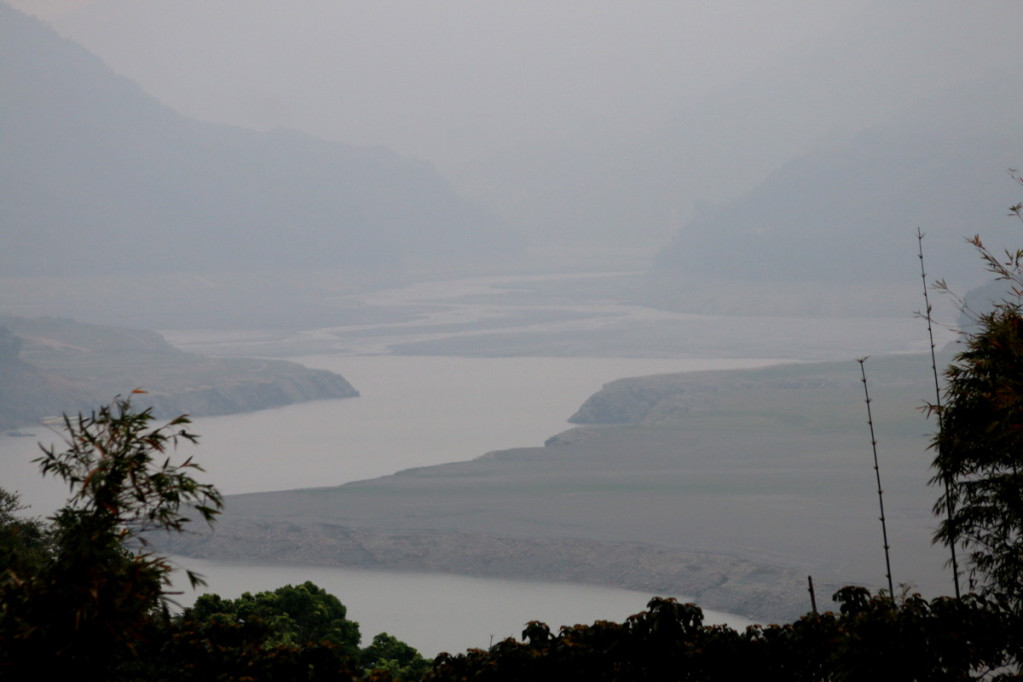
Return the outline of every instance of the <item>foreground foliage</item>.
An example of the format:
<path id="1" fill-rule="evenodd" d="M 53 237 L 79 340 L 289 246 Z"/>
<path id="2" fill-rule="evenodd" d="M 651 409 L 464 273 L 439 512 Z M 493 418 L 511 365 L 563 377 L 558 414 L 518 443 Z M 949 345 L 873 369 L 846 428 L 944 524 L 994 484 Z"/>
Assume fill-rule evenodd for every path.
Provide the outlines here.
<path id="1" fill-rule="evenodd" d="M 146 532 L 183 532 L 193 515 L 212 523 L 223 506 L 218 489 L 193 477 L 203 470 L 189 458 L 176 464 L 169 453 L 180 443 L 196 442 L 184 415 L 154 429 L 151 410 L 135 410 L 128 399 L 118 398 L 91 414 L 64 418 L 65 436 L 63 448 L 47 447 L 37 461 L 43 474 L 60 477 L 69 487 L 69 501 L 46 522 L 19 516 L 24 509 L 17 494 L 0 489 L 0 680 L 44 677 L 96 680 L 307 680 L 410 679 L 421 676 L 429 665 L 413 648 L 383 633 L 366 650 L 359 650 L 359 624 L 347 619 L 346 607 L 336 598 L 310 582 L 228 600 L 215 595 L 202 595 L 193 607 L 174 617 L 169 614 L 171 565 L 166 558 L 148 550 Z M 202 584 L 200 576 L 187 572 L 193 587 Z"/>
<path id="2" fill-rule="evenodd" d="M 1002 284 L 1003 295 L 987 312 L 975 313 L 961 302 L 962 311 L 973 318 L 973 330 L 963 335 L 964 348 L 945 371 L 946 383 L 943 404 L 929 406 L 938 416 L 939 430 L 931 444 L 935 453 L 933 484 L 945 487 L 933 511 L 942 519 L 935 540 L 968 552 L 970 587 L 997 598 L 1016 611 L 1023 613 L 1023 250 L 1007 251 L 999 256 L 985 246 L 978 235 L 969 240 L 994 278 Z M 1010 214 L 1023 221 L 1023 203 L 1010 207 Z M 1014 171 L 1010 171 L 1018 185 L 1023 181 Z M 943 281 L 938 283 L 939 288 L 948 290 Z"/>
<path id="3" fill-rule="evenodd" d="M 957 544 L 967 550 L 970 563 L 970 586 L 999 597 L 1019 608 L 1023 597 L 1023 429 L 1023 318 L 1017 305 L 1003 304 L 980 318 L 980 330 L 968 337 L 966 347 L 947 370 L 946 402 L 941 412 L 942 428 L 935 440 L 934 483 L 950 483 L 934 509 L 943 519 L 937 538 L 945 544 Z"/>
<path id="4" fill-rule="evenodd" d="M 0 565 L 6 573 L 0 575 L 0 584 L 14 576 L 22 576 L 31 574 L 37 571 L 52 557 L 54 550 L 46 525 L 40 520 L 21 516 L 19 513 L 27 509 L 21 502 L 20 495 L 0 488 Z"/>
<path id="5" fill-rule="evenodd" d="M 150 531 L 181 531 L 189 520 L 186 511 L 191 509 L 210 522 L 221 509 L 221 497 L 213 486 L 197 482 L 191 474 L 202 470 L 189 459 L 175 465 L 166 453 L 182 441 L 194 442 L 196 437 L 187 430 L 188 419 L 182 416 L 158 428 L 151 428 L 152 412 L 133 410 L 128 399 L 117 399 L 90 415 L 65 419 L 65 449 L 47 448 L 38 460 L 43 475 L 56 475 L 70 487 L 68 503 L 51 518 L 46 532 L 49 545 L 45 558 L 28 552 L 30 545 L 23 544 L 13 553 L 0 586 L 0 636 L 6 644 L 0 652 L 0 665 L 5 669 L 65 670 L 98 677 L 110 673 L 113 662 L 131 655 L 154 615 L 164 606 L 172 568 L 165 559 L 146 550 L 143 533 Z"/>
<path id="6" fill-rule="evenodd" d="M 358 624 L 347 619 L 347 609 L 337 598 L 309 581 L 299 586 L 287 586 L 253 595 L 247 592 L 237 599 L 224 599 L 214 594 L 205 594 L 199 597 L 193 606 L 184 610 L 179 620 L 201 623 L 216 622 L 235 624 L 258 622 L 264 626 L 265 634 L 260 643 L 265 646 L 293 646 L 308 642 L 329 642 L 348 652 L 352 656 L 357 656 L 360 637 Z"/>
<path id="7" fill-rule="evenodd" d="M 254 594 L 245 593 L 237 599 L 226 599 L 214 594 L 205 594 L 199 597 L 193 606 L 174 619 L 174 626 L 182 631 L 203 632 L 209 640 L 233 631 L 243 637 L 254 651 L 272 652 L 279 657 L 284 651 L 299 649 L 317 649 L 321 664 L 331 661 L 335 671 L 360 670 L 371 676 L 404 680 L 420 679 L 429 668 L 430 662 L 422 657 L 416 649 L 386 633 L 378 633 L 367 648 L 360 649 L 359 624 L 347 618 L 347 609 L 337 598 L 307 580 L 303 585 L 283 587 Z"/>
<path id="8" fill-rule="evenodd" d="M 647 610 L 620 623 L 598 622 L 588 626 L 565 627 L 555 636 L 543 623 L 530 623 L 523 632 L 523 643 L 510 639 L 495 645 L 488 651 L 474 650 L 457 656 L 441 655 L 426 680 L 453 682 L 457 680 L 502 681 L 540 679 L 603 681 L 681 680 L 722 681 L 758 679 L 816 680 L 967 680 L 1002 667 L 1008 660 L 1005 652 L 1015 644 L 1011 616 L 986 599 L 974 596 L 959 600 L 943 598 L 929 602 L 915 595 L 897 604 L 886 595 L 871 596 L 867 589 L 850 587 L 834 595 L 841 604 L 840 613 L 809 614 L 788 625 L 752 626 L 739 633 L 725 626 L 705 626 L 700 608 L 668 599 L 652 599 Z"/>

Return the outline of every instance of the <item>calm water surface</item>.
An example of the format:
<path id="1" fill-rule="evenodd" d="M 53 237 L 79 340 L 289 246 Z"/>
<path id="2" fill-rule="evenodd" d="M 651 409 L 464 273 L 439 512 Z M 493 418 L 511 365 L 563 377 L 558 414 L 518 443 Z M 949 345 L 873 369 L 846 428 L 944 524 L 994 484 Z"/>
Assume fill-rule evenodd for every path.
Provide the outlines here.
<path id="1" fill-rule="evenodd" d="M 313 402 L 238 415 L 196 419 L 192 429 L 201 436 L 198 447 L 184 447 L 182 454 L 194 455 L 207 471 L 207 477 L 226 494 L 335 485 L 393 473 L 408 468 L 470 459 L 496 449 L 541 445 L 548 438 L 572 426 L 567 421 L 582 402 L 605 383 L 621 377 L 694 370 L 759 366 L 775 361 L 756 359 L 472 358 L 336 355 L 296 358 L 305 365 L 341 372 L 362 393 L 359 398 Z M 47 513 L 64 500 L 65 490 L 41 481 L 31 459 L 39 454 L 36 442 L 59 442 L 60 436 L 45 427 L 31 427 L 34 438 L 0 437 L 0 479 L 6 487 L 21 490 L 25 501 L 40 513 Z"/>
<path id="2" fill-rule="evenodd" d="M 535 619 L 546 623 L 555 631 L 562 625 L 589 624 L 597 620 L 620 621 L 643 610 L 652 595 L 627 590 L 572 584 L 485 579 L 450 575 L 372 571 L 320 567 L 258 566 L 228 562 L 212 562 L 177 556 L 173 560 L 206 576 L 209 586 L 207 590 L 233 599 L 245 592 L 258 592 L 310 580 L 339 598 L 348 609 L 348 617 L 359 623 L 364 647 L 378 632 L 386 632 L 411 644 L 427 657 L 442 651 L 458 653 L 473 647 L 484 648 L 509 636 L 519 638 L 525 623 Z M 727 624 L 739 630 L 751 623 L 741 617 L 705 610 L 705 624 Z M 198 596 L 184 585 L 181 603 L 189 604 Z"/>
<path id="3" fill-rule="evenodd" d="M 180 452 L 194 455 L 207 471 L 207 478 L 227 493 L 332 485 L 391 473 L 406 468 L 468 459 L 496 449 L 541 445 L 547 438 L 571 426 L 566 420 L 589 395 L 616 378 L 667 372 L 757 366 L 773 360 L 473 358 L 323 355 L 299 358 L 306 365 L 341 372 L 363 393 L 356 399 L 321 401 L 245 414 L 195 420 L 194 431 L 201 435 L 200 445 Z M 652 595 L 602 587 L 301 566 L 280 567 L 202 561 L 181 557 L 178 562 L 207 576 L 210 591 L 229 597 L 311 580 L 339 597 L 362 627 L 364 643 L 384 630 L 432 656 L 442 650 L 458 652 L 520 634 L 525 622 L 540 619 L 553 627 L 604 619 L 619 621 L 642 610 Z M 0 437 L 0 486 L 20 490 L 32 513 L 47 514 L 65 500 L 66 489 L 52 480 L 43 481 L 29 460 L 39 454 L 37 443 L 59 441 L 59 435 L 43 427 L 32 427 L 35 438 Z M 183 602 L 194 600 L 196 594 L 186 589 Z M 746 621 L 729 615 L 739 626 Z"/>
<path id="4" fill-rule="evenodd" d="M 566 422 L 584 400 L 608 382 L 619 378 L 671 372 L 763 366 L 772 363 L 770 348 L 785 348 L 785 359 L 853 358 L 871 352 L 919 350 L 914 321 L 741 318 L 703 318 L 614 306 L 614 316 L 557 323 L 545 331 L 588 339 L 602 333 L 601 324 L 616 333 L 665 318 L 664 338 L 684 340 L 686 357 L 663 359 L 616 357 L 525 357 L 487 358 L 400 356 L 388 354 L 393 343 L 437 339 L 430 325 L 452 321 L 485 320 L 498 309 L 487 299 L 467 295 L 492 293 L 488 286 L 473 281 L 422 285 L 371 302 L 377 305 L 418 303 L 437 311 L 403 326 L 378 325 L 371 337 L 336 329 L 302 332 L 317 342 L 309 348 L 337 348 L 338 352 L 297 357 L 305 365 L 340 372 L 361 392 L 361 398 L 315 402 L 245 414 L 195 420 L 194 431 L 201 436 L 200 445 L 180 453 L 194 456 L 207 470 L 206 478 L 227 493 L 327 486 L 390 474 L 403 469 L 469 459 L 497 449 L 537 445 L 571 426 Z M 651 595 L 597 587 L 315 567 L 279 567 L 180 559 L 182 564 L 207 575 L 210 590 L 229 597 L 311 580 L 338 596 L 361 627 L 365 644 L 381 630 L 405 640 L 428 655 L 485 646 L 507 636 L 517 636 L 527 620 L 543 620 L 553 627 L 602 619 L 619 621 L 643 609 Z M 35 425 L 30 439 L 0 435 L 0 486 L 20 491 L 34 514 L 48 514 L 64 500 L 67 490 L 53 481 L 43 481 L 30 460 L 40 454 L 36 442 L 59 442 L 60 435 Z M 187 349 L 216 353 L 218 346 L 235 349 L 265 335 L 242 332 L 221 334 L 178 332 L 167 337 Z M 741 628 L 745 621 L 729 616 L 727 622 Z M 708 622 L 724 622 L 725 615 L 709 616 Z M 538 326 L 530 321 L 524 331 L 537 332 Z"/>

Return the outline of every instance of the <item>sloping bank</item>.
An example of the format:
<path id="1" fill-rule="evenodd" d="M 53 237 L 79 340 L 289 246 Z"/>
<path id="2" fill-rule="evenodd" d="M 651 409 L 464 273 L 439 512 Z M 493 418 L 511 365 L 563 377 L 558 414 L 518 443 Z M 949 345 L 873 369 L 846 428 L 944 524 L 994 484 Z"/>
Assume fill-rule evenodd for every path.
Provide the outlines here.
<path id="1" fill-rule="evenodd" d="M 809 610 L 806 576 L 813 575 L 819 604 L 828 609 L 830 594 L 847 583 L 879 587 L 885 582 L 876 492 L 857 365 L 853 362 L 659 376 L 616 381 L 590 399 L 575 421 L 616 423 L 582 426 L 554 437 L 543 447 L 493 452 L 471 461 L 407 470 L 391 476 L 334 487 L 232 496 L 214 534 L 181 538 L 170 550 L 204 558 L 446 572 L 485 576 L 558 580 L 609 585 L 693 598 L 703 605 L 766 621 L 788 620 Z M 947 591 L 943 552 L 930 544 L 934 491 L 928 487 L 927 425 L 916 407 L 927 386 L 927 362 L 908 357 L 873 360 L 877 417 L 894 581 L 929 596 Z"/>
<path id="2" fill-rule="evenodd" d="M 67 319 L 0 316 L 0 429 L 33 422 L 47 416 L 87 412 L 139 387 L 147 392 L 132 399 L 138 406 L 151 406 L 158 417 L 171 417 L 186 413 L 194 417 L 222 415 L 257 410 L 311 400 L 354 397 L 359 393 L 340 375 L 286 361 L 236 358 L 210 358 L 176 349 L 155 332 L 82 323 Z"/>
<path id="3" fill-rule="evenodd" d="M 805 578 L 788 568 L 761 564 L 721 554 L 690 552 L 644 543 L 613 543 L 571 538 L 529 538 L 460 531 L 374 531 L 327 524 L 275 522 L 229 516 L 219 523 L 215 534 L 175 540 L 167 545 L 174 553 L 206 559 L 369 569 L 446 573 L 483 577 L 604 585 L 647 592 L 652 596 L 684 595 L 705 607 L 772 622 L 794 618 L 808 609 Z"/>

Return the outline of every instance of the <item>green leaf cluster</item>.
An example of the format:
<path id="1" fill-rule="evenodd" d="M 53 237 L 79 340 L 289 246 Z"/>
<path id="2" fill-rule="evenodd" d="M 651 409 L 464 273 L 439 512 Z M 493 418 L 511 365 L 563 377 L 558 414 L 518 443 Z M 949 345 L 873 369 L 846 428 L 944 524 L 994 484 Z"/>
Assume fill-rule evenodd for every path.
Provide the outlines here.
<path id="1" fill-rule="evenodd" d="M 472 650 L 460 655 L 441 654 L 425 679 L 433 682 L 539 680 L 630 682 L 673 680 L 698 680 L 703 682 L 763 679 L 816 682 L 822 680 L 969 680 L 1000 669 L 1010 660 L 1005 652 L 1014 646 L 1018 634 L 1011 615 L 983 597 L 972 596 L 960 600 L 941 598 L 929 602 L 915 595 L 898 604 L 885 594 L 873 596 L 864 588 L 849 587 L 834 595 L 841 605 L 840 613 L 808 614 L 788 625 L 751 626 L 741 633 L 725 626 L 705 626 L 699 607 L 669 599 L 653 599 L 646 610 L 620 624 L 605 621 L 563 628 L 555 635 L 543 623 L 529 623 L 523 633 L 523 641 L 507 639 L 486 650 Z"/>
<path id="2" fill-rule="evenodd" d="M 944 488 L 933 510 L 941 520 L 934 539 L 950 547 L 960 547 L 968 553 L 970 589 L 980 589 L 1018 612 L 1023 612 L 1023 250 L 1007 250 L 999 255 L 988 249 L 977 235 L 968 240 L 978 253 L 990 273 L 1004 285 L 1005 296 L 985 312 L 973 313 L 960 301 L 964 313 L 973 318 L 972 330 L 964 335 L 964 347 L 944 373 L 946 380 L 941 403 L 928 406 L 938 417 L 939 430 L 930 444 L 934 452 L 932 484 Z M 1020 203 L 1009 208 L 1009 214 L 1023 222 Z M 1009 172 L 1017 184 L 1023 184 L 1015 169 Z M 943 281 L 937 287 L 948 290 Z"/>
<path id="3" fill-rule="evenodd" d="M 235 628 L 245 633 L 246 646 L 253 651 L 269 651 L 290 648 L 300 649 L 317 648 L 328 650 L 346 662 L 356 662 L 365 675 L 374 679 L 418 680 L 428 671 L 432 662 L 423 658 L 416 649 L 386 633 L 378 633 L 367 648 L 359 649 L 360 636 L 358 623 L 347 619 L 347 609 L 337 598 L 309 581 L 301 585 L 284 587 L 254 594 L 246 592 L 236 599 L 225 599 L 215 594 L 202 594 L 191 607 L 174 619 L 175 627 L 185 631 L 223 632 Z"/>
<path id="4" fill-rule="evenodd" d="M 1005 304 L 980 317 L 980 330 L 968 337 L 965 350 L 957 355 L 954 362 L 946 371 L 945 401 L 940 413 L 941 430 L 931 443 L 935 452 L 933 484 L 949 483 L 935 506 L 935 513 L 943 519 L 936 537 L 945 544 L 957 544 L 967 550 L 971 566 L 971 585 L 999 595 L 1018 605 L 1023 597 L 1023 319 L 1017 306 Z"/>
<path id="5" fill-rule="evenodd" d="M 347 609 L 337 598 L 309 581 L 298 586 L 284 586 L 272 591 L 260 592 L 254 595 L 248 592 L 233 600 L 225 599 L 213 594 L 205 594 L 199 597 L 193 606 L 185 610 L 180 618 L 184 621 L 217 621 L 227 623 L 260 623 L 265 633 L 260 644 L 267 646 L 295 646 L 309 642 L 329 642 L 354 657 L 359 654 L 360 633 L 358 623 L 347 619 Z"/>
<path id="6" fill-rule="evenodd" d="M 380 678 L 389 677 L 395 680 L 420 680 L 431 667 L 432 661 L 422 657 L 416 649 L 385 632 L 376 635 L 371 644 L 360 652 L 360 663 L 363 669 L 369 673 L 370 677 Z"/>
<path id="7" fill-rule="evenodd" d="M 43 474 L 59 477 L 69 486 L 69 501 L 46 522 L 20 517 L 23 507 L 17 494 L 0 489 L 0 679 L 42 678 L 104 680 L 203 680 L 299 680 L 418 679 L 430 665 L 413 648 L 386 634 L 378 635 L 371 646 L 361 651 L 358 623 L 348 620 L 346 607 L 334 596 L 310 582 L 230 599 L 205 594 L 178 616 L 169 615 L 171 564 L 148 549 L 147 532 L 183 532 L 194 516 L 212 524 L 224 504 L 218 489 L 194 478 L 202 469 L 190 457 L 176 463 L 171 452 L 181 443 L 197 442 L 184 415 L 154 428 L 152 410 L 134 410 L 129 399 L 117 399 L 90 414 L 64 418 L 64 445 L 45 447 L 37 461 Z M 187 573 L 192 585 L 203 584 L 199 575 Z"/>
<path id="8" fill-rule="evenodd" d="M 48 447 L 37 461 L 43 474 L 58 476 L 69 485 L 70 500 L 51 518 L 46 528 L 10 519 L 17 502 L 5 497 L 8 512 L 4 532 L 9 546 L 0 591 L 0 670 L 9 673 L 30 669 L 59 675 L 72 672 L 101 680 L 123 661 L 133 656 L 155 616 L 166 608 L 171 569 L 167 559 L 147 550 L 144 533 L 154 531 L 181 532 L 189 520 L 189 509 L 211 522 L 221 508 L 222 498 L 214 486 L 198 482 L 192 475 L 202 469 L 188 458 L 179 464 L 171 461 L 170 451 L 181 441 L 196 442 L 196 436 L 187 430 L 188 420 L 185 416 L 153 428 L 151 410 L 134 411 L 128 399 L 118 398 L 89 415 L 66 418 L 64 448 Z"/>
<path id="9" fill-rule="evenodd" d="M 23 516 L 18 513 L 25 510 L 18 493 L 0 489 L 0 566 L 5 570 L 0 576 L 0 585 L 37 571 L 53 557 L 55 549 L 46 525 L 40 520 Z"/>

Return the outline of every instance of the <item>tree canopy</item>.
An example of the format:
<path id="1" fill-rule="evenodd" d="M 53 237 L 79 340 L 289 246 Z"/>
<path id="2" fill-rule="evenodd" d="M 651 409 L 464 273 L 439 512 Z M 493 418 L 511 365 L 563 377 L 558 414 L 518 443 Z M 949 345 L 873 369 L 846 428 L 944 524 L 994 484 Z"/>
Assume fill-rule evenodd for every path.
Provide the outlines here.
<path id="1" fill-rule="evenodd" d="M 1023 250 L 1007 251 L 999 255 L 986 248 L 978 235 L 969 240 L 989 270 L 1003 285 L 1004 296 L 983 312 L 963 310 L 974 322 L 963 336 L 964 347 L 945 370 L 945 384 L 941 404 L 929 406 L 937 413 L 939 429 L 932 441 L 934 475 L 930 483 L 944 487 L 933 511 L 942 520 L 934 539 L 947 545 L 963 547 L 969 560 L 970 587 L 996 596 L 1016 610 L 1023 608 Z M 1009 214 L 1023 222 L 1023 203 L 1009 207 Z M 1011 170 L 1013 179 L 1023 184 L 1016 172 Z M 938 287 L 947 290 L 944 281 Z"/>
<path id="2" fill-rule="evenodd" d="M 971 566 L 971 586 L 995 592 L 1018 604 L 1023 596 L 1023 318 L 1017 305 L 1002 304 L 980 318 L 980 330 L 967 337 L 966 348 L 946 370 L 945 400 L 941 412 L 941 430 L 935 438 L 934 483 L 951 483 L 940 497 L 935 511 L 943 520 L 936 536 L 942 543 L 959 545 L 967 551 Z"/>
<path id="3" fill-rule="evenodd" d="M 0 679 L 36 677 L 117 680 L 296 680 L 419 679 L 430 665 L 410 646 L 382 632 L 366 650 L 360 650 L 359 624 L 347 619 L 347 609 L 337 598 L 310 582 L 230 599 L 210 594 L 200 596 L 192 607 L 175 616 L 169 615 L 171 565 L 166 558 L 149 550 L 146 532 L 183 532 L 194 515 L 212 524 L 224 504 L 218 489 L 194 478 L 202 469 L 189 457 L 176 463 L 172 451 L 180 444 L 197 442 L 185 415 L 154 428 L 152 410 L 135 410 L 128 398 L 118 398 L 90 414 L 64 418 L 64 444 L 45 448 L 37 461 L 43 474 L 60 478 L 69 486 L 69 501 L 46 522 L 21 516 L 25 508 L 16 493 L 0 489 Z M 201 576 L 187 572 L 193 587 L 202 584 Z"/>
<path id="4" fill-rule="evenodd" d="M 189 520 L 186 512 L 191 509 L 210 522 L 221 510 L 222 499 L 216 488 L 192 477 L 202 469 L 189 458 L 179 464 L 172 462 L 170 452 L 181 442 L 195 442 L 196 436 L 187 430 L 188 420 L 184 415 L 153 429 L 151 410 L 135 411 L 128 399 L 118 398 L 89 415 L 65 418 L 64 448 L 48 447 L 37 461 L 43 474 L 57 476 L 69 485 L 69 501 L 51 517 L 47 532 L 52 546 L 47 556 L 29 562 L 25 551 L 14 552 L 0 589 L 0 635 L 6 644 L 0 651 L 0 670 L 71 671 L 103 677 L 116 662 L 132 654 L 154 616 L 163 607 L 169 593 L 171 567 L 166 558 L 148 551 L 143 533 L 150 531 L 181 531 Z M 26 525 L 10 518 L 4 529 L 8 537 Z M 199 582 L 197 575 L 188 574 L 193 583 Z"/>
<path id="5" fill-rule="evenodd" d="M 353 656 L 358 655 L 360 638 L 358 623 L 347 619 L 347 609 L 337 598 L 311 582 L 296 586 L 289 585 L 253 594 L 246 592 L 236 599 L 225 599 L 213 594 L 200 595 L 193 606 L 183 612 L 182 619 L 201 621 L 217 620 L 230 623 L 258 621 L 265 625 L 266 633 L 263 643 L 268 646 L 287 645 L 295 646 L 309 642 L 330 642 Z"/>

